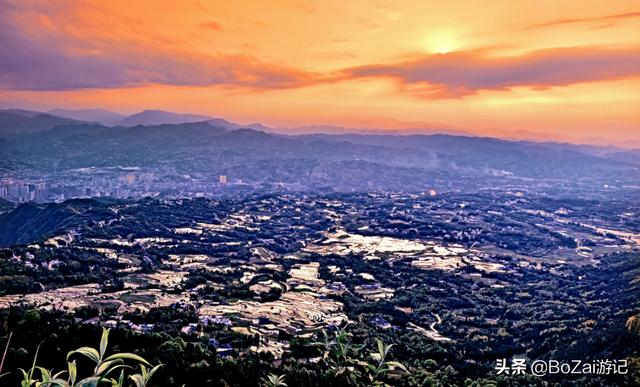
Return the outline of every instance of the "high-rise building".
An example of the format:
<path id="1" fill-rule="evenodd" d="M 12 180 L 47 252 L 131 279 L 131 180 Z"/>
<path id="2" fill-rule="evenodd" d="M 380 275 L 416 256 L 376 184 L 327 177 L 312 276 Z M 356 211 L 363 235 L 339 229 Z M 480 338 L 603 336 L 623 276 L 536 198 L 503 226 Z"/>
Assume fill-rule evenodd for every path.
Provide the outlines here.
<path id="1" fill-rule="evenodd" d="M 227 176 L 225 175 L 220 175 L 219 178 L 219 184 L 227 184 L 228 180 Z"/>
<path id="2" fill-rule="evenodd" d="M 0 196 L 8 200 L 19 202 L 24 202 L 30 200 L 30 193 L 29 186 L 23 182 L 16 180 L 8 179 L 4 179 L 1 184 L 2 188 L 3 188 L 0 192 Z"/>

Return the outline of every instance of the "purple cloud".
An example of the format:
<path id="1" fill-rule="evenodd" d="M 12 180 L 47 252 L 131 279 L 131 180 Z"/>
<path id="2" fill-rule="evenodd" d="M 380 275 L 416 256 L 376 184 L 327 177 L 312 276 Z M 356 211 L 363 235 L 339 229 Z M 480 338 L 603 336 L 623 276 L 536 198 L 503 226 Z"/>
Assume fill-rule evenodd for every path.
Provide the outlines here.
<path id="1" fill-rule="evenodd" d="M 391 77 L 406 85 L 432 85 L 437 94 L 457 97 L 475 93 L 477 90 L 502 89 L 519 86 L 539 88 L 570 85 L 576 83 L 626 78 L 640 75 L 640 49 L 608 49 L 592 48 L 569 48 L 541 50 L 520 56 L 506 57 L 489 56 L 484 52 L 476 51 L 429 55 L 419 59 L 400 63 L 363 66 L 345 70 L 345 77 Z"/>
<path id="2" fill-rule="evenodd" d="M 45 3 L 41 12 L 24 12 L 20 2 L 0 1 L 0 88 L 23 90 L 65 90 L 70 89 L 124 87 L 148 84 L 189 85 L 198 86 L 224 84 L 261 88 L 283 88 L 304 84 L 313 78 L 312 74 L 291 67 L 266 63 L 247 55 L 204 55 L 146 45 L 142 47 L 131 41 L 111 40 L 107 37 L 80 36 L 68 33 L 62 26 L 56 25 L 46 16 L 49 12 Z M 207 28 L 221 29 L 220 25 L 208 23 Z"/>

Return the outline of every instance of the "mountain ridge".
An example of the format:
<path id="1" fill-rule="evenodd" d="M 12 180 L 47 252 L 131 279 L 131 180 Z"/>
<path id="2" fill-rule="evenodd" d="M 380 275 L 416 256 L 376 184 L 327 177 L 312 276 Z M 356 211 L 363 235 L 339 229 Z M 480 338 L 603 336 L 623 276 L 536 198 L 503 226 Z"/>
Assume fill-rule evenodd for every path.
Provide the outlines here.
<path id="1" fill-rule="evenodd" d="M 61 117 L 69 118 L 80 121 L 98 123 L 109 126 L 116 124 L 117 122 L 126 118 L 128 116 L 105 109 L 54 109 L 47 111 L 47 113 Z"/>
<path id="2" fill-rule="evenodd" d="M 244 128 L 230 130 L 204 122 L 193 123 L 109 127 L 97 124 L 79 124 L 57 126 L 41 133 L 27 135 L 6 141 L 3 147 L 18 161 L 49 169 L 55 164 L 58 168 L 72 169 L 96 166 L 136 165 L 142 167 L 172 165 L 186 172 L 193 171 L 223 174 L 224 170 L 243 164 L 249 166 L 270 160 L 279 169 L 288 168 L 277 160 L 308 160 L 316 165 L 338 165 L 345 162 L 373 162 L 389 168 L 406 168 L 464 176 L 495 176 L 529 178 L 551 178 L 576 179 L 594 177 L 626 177 L 638 174 L 638 166 L 582 151 L 578 148 L 552 146 L 542 143 L 518 142 L 492 138 L 438 134 L 430 135 L 285 135 Z M 291 179 L 308 179 L 309 172 L 300 171 L 291 175 Z M 269 178 L 266 169 L 260 176 Z M 335 175 L 340 175 L 344 172 L 336 170 Z"/>

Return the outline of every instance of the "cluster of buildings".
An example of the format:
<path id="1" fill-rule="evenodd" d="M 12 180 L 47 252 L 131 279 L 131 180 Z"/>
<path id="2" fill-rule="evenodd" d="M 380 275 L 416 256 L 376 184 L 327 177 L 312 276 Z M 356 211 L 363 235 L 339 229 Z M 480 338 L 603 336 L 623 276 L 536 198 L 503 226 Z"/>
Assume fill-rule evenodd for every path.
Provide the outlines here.
<path id="1" fill-rule="evenodd" d="M 0 198 L 14 202 L 22 203 L 32 201 L 46 201 L 46 183 L 41 182 L 37 183 L 30 183 L 19 180 L 11 179 L 2 179 L 0 182 Z"/>
<path id="2" fill-rule="evenodd" d="M 133 198 L 162 196 L 167 197 L 209 197 L 227 185 L 243 185 L 242 180 L 237 179 L 231 180 L 227 175 L 209 176 L 182 175 L 174 173 L 158 173 L 140 170 L 136 168 L 83 168 L 62 173 L 39 177 L 17 175 L 13 177 L 0 180 L 0 198 L 16 203 L 35 202 L 57 202 L 75 198 L 103 197 L 122 198 Z"/>

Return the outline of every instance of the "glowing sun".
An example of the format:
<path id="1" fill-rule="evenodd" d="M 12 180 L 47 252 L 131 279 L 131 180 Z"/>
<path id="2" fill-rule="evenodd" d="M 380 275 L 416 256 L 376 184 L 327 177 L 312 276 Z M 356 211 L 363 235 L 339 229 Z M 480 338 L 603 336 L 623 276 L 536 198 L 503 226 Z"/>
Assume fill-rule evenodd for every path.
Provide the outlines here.
<path id="1" fill-rule="evenodd" d="M 424 45 L 427 50 L 432 53 L 442 54 L 446 54 L 450 52 L 454 51 L 460 47 L 460 43 L 457 39 L 451 32 L 445 31 L 439 31 L 427 37 L 424 41 Z"/>

